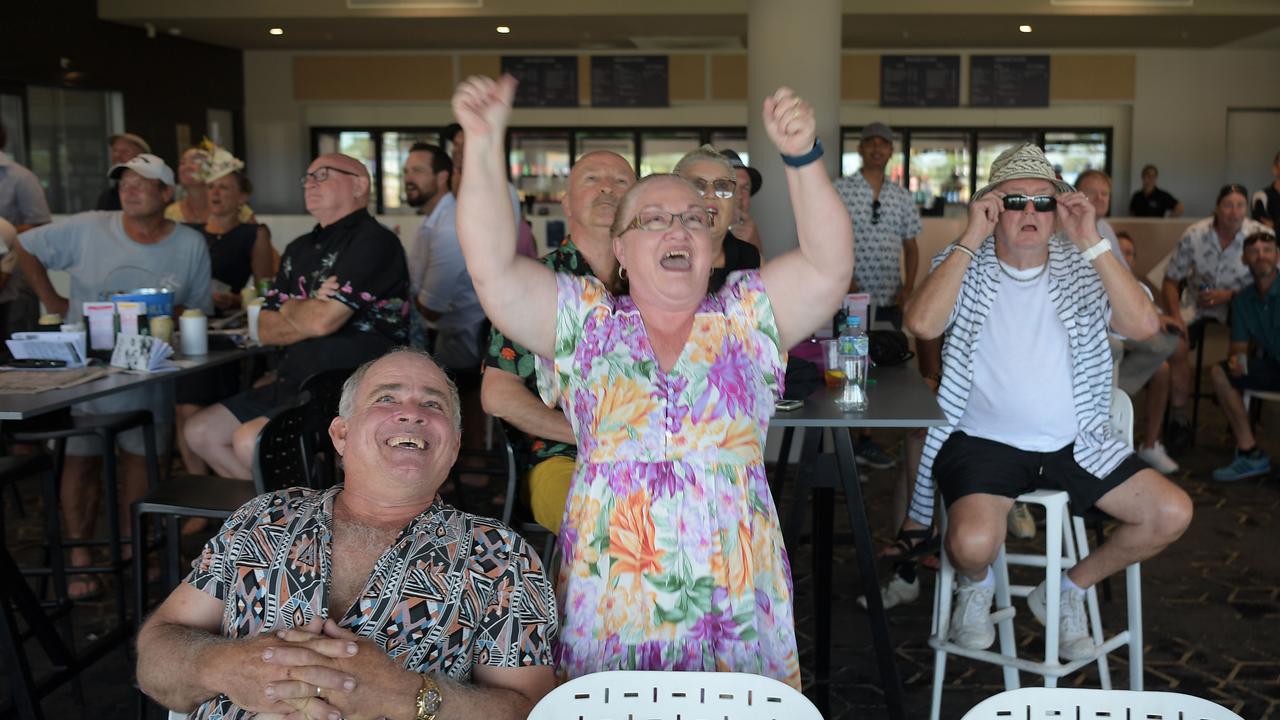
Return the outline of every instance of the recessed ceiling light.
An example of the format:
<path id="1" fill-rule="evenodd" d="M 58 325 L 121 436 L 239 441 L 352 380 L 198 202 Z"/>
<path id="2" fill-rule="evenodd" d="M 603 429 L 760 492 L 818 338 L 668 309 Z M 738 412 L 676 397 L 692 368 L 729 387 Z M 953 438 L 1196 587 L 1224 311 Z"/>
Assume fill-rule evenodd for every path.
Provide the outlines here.
<path id="1" fill-rule="evenodd" d="M 496 31 L 500 34 L 508 34 L 512 31 L 509 26 L 501 25 L 496 27 Z"/>
<path id="2" fill-rule="evenodd" d="M 1030 33 L 1033 31 L 1032 26 L 1023 24 L 1019 26 L 1019 31 L 1022 33 Z"/>
<path id="3" fill-rule="evenodd" d="M 284 35 L 284 29 L 280 27 L 273 27 L 268 30 L 270 35 L 276 36 L 280 36 Z"/>

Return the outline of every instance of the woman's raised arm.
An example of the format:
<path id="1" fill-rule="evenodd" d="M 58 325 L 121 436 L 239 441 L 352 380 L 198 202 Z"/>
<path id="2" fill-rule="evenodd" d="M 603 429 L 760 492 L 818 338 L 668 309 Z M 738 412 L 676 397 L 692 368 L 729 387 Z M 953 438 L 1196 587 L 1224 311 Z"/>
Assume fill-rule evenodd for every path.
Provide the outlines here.
<path id="1" fill-rule="evenodd" d="M 467 268 L 480 301 L 490 321 L 510 339 L 543 356 L 550 356 L 554 353 L 557 291 L 554 273 L 541 263 L 516 255 L 517 230 L 508 193 L 505 169 L 505 133 L 513 102 L 516 82 L 510 75 L 497 80 L 477 76 L 469 78 L 459 85 L 452 100 L 453 111 L 465 135 L 461 185 L 458 192 L 456 230 Z"/>

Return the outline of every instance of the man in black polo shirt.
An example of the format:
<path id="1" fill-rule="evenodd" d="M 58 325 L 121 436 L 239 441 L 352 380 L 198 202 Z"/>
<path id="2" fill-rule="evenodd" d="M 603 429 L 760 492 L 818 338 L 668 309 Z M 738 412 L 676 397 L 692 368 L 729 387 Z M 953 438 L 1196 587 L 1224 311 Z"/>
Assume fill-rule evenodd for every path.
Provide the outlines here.
<path id="1" fill-rule="evenodd" d="M 259 319 L 259 336 L 262 344 L 286 346 L 275 380 L 204 409 L 188 421 L 184 434 L 191 448 L 222 476 L 250 479 L 255 438 L 274 412 L 294 404 L 302 381 L 314 374 L 336 368 L 352 368 L 408 342 L 409 290 L 407 263 L 401 241 L 367 212 L 371 180 L 365 166 L 355 159 L 339 153 L 317 157 L 302 179 L 307 210 L 319 222 L 315 229 L 289 244 Z"/>
<path id="2" fill-rule="evenodd" d="M 1142 188 L 1133 195 L 1130 204 L 1130 215 L 1138 217 L 1179 217 L 1183 211 L 1183 204 L 1169 193 L 1157 187 L 1158 171 L 1155 165 L 1149 165 L 1144 166 L 1141 174 Z"/>

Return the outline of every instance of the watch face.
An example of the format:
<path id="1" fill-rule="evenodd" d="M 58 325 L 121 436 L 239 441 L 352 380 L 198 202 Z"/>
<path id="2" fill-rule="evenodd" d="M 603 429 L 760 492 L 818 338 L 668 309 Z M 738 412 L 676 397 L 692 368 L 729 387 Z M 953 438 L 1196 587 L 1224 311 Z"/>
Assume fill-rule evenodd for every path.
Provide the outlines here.
<path id="1" fill-rule="evenodd" d="M 428 713 L 437 713 L 442 703 L 442 695 L 437 689 L 433 688 L 428 690 L 424 699 L 424 707 Z"/>

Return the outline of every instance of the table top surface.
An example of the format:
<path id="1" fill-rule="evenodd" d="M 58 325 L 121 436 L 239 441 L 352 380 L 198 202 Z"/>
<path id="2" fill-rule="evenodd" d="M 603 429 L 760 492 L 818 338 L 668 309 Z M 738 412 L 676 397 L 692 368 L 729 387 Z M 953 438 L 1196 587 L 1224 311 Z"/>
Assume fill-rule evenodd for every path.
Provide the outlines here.
<path id="1" fill-rule="evenodd" d="M 167 381 L 222 364 L 239 360 L 254 353 L 256 349 L 230 349 L 226 350 L 213 350 L 203 356 L 190 356 L 175 354 L 172 359 L 178 361 L 196 361 L 193 366 L 165 372 L 143 373 L 114 372 L 102 378 L 68 388 L 52 390 L 36 393 L 17 393 L 0 395 L 0 420 L 22 420 L 64 408 L 77 403 L 157 382 Z"/>
<path id="2" fill-rule="evenodd" d="M 840 389 L 823 386 L 805 399 L 803 407 L 794 411 L 776 411 L 770 421 L 770 427 L 926 427 L 943 425 L 947 422 L 932 392 L 914 367 L 900 366 L 896 367 L 877 367 L 872 369 L 868 389 L 868 408 L 860 412 L 844 412 L 835 406 L 835 398 L 841 393 Z"/>

